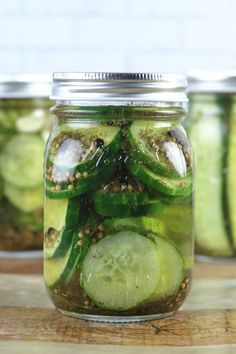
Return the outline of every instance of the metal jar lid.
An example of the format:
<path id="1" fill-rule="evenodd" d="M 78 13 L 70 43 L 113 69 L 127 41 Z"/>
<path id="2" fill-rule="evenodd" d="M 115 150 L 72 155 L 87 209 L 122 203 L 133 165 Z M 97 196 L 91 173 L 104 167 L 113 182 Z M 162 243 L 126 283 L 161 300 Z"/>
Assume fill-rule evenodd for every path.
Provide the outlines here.
<path id="1" fill-rule="evenodd" d="M 197 70 L 193 70 L 188 73 L 187 79 L 188 81 L 188 92 L 191 93 L 236 93 L 236 71 L 211 71 Z"/>
<path id="2" fill-rule="evenodd" d="M 186 77 L 182 75 L 150 73 L 115 73 L 97 72 L 71 73 L 62 72 L 53 74 L 53 85 L 51 99 L 62 101 L 78 100 L 80 104 L 91 104 L 96 105 L 99 100 L 100 104 L 121 104 L 130 105 L 135 104 L 150 105 L 154 105 L 158 102 L 165 102 L 182 103 L 187 102 L 187 97 L 185 92 L 187 84 Z"/>
<path id="3" fill-rule="evenodd" d="M 39 98 L 49 98 L 51 91 L 51 75 L 42 74 L 44 75 L 36 74 L 20 74 L 22 75 L 0 76 L 0 99 L 16 99 Z"/>

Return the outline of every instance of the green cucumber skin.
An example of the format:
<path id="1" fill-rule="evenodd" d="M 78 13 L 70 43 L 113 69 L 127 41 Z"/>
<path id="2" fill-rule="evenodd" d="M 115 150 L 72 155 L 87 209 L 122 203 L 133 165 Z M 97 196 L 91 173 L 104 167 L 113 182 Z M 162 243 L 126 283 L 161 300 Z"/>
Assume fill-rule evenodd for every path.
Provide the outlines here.
<path id="1" fill-rule="evenodd" d="M 149 187 L 169 196 L 182 196 L 191 194 L 192 190 L 192 180 L 190 176 L 185 178 L 173 179 L 163 176 L 159 176 L 153 172 L 148 168 L 142 164 L 140 164 L 129 161 L 127 164 L 128 169 L 134 176 L 145 184 Z"/>
<path id="2" fill-rule="evenodd" d="M 135 159 L 144 163 L 152 170 L 156 173 L 168 177 L 173 177 L 180 178 L 190 174 L 190 170 L 189 172 L 186 168 L 186 171 L 181 173 L 176 170 L 174 166 L 170 166 L 163 161 L 157 161 L 157 158 L 153 157 L 150 152 L 145 153 L 144 150 L 145 147 L 140 144 L 138 137 L 135 139 L 135 133 L 136 125 L 140 125 L 140 122 L 137 123 L 133 123 L 128 130 L 128 138 L 131 149 Z M 178 142 L 184 145 L 182 147 L 189 146 L 188 142 L 186 138 L 186 135 L 181 128 L 177 126 L 171 129 L 163 128 L 162 129 L 155 127 L 154 122 L 152 127 L 156 132 L 155 136 L 165 136 L 172 131 L 173 136 L 178 137 Z M 185 159 L 177 148 L 176 152 L 178 156 L 175 156 L 175 160 L 178 157 L 179 161 L 182 160 L 182 164 L 186 165 Z M 144 121 L 142 129 L 146 126 L 151 125 Z"/>
<path id="3" fill-rule="evenodd" d="M 58 274 L 58 276 L 56 280 L 53 284 L 47 284 L 48 288 L 53 288 L 57 286 L 65 285 L 69 283 L 78 269 L 80 268 L 92 242 L 93 233 L 89 235 L 86 236 L 83 240 L 83 244 L 82 246 L 78 245 L 79 237 L 78 239 L 78 234 L 79 233 L 75 232 L 70 237 L 71 244 L 70 242 L 70 248 L 66 250 L 68 253 L 64 268 L 61 273 L 62 274 Z M 57 259 L 51 261 L 57 261 L 58 257 Z M 66 253 L 65 256 L 66 258 Z"/>
<path id="4" fill-rule="evenodd" d="M 177 294 L 184 279 L 185 267 L 184 260 L 180 252 L 176 246 L 175 243 L 168 239 L 167 238 L 153 235 L 151 237 L 156 244 L 161 258 L 161 271 L 162 269 L 160 285 L 152 296 L 149 300 L 154 302 L 173 296 Z"/>
<path id="5" fill-rule="evenodd" d="M 114 173 L 115 167 L 116 166 L 111 166 L 106 169 L 93 173 L 89 176 L 79 181 L 75 186 L 73 190 L 69 190 L 53 191 L 51 190 L 52 184 L 47 182 L 45 187 L 46 195 L 48 198 L 55 199 L 64 199 L 71 198 L 84 194 L 93 190 L 100 186 L 101 184 L 106 182 L 112 175 Z"/>
<path id="6" fill-rule="evenodd" d="M 72 246 L 68 261 L 65 268 L 57 282 L 59 284 L 68 284 L 71 280 L 76 272 L 81 266 L 84 259 L 88 251 L 92 241 L 92 235 L 88 235 L 83 241 L 84 242 L 82 246 L 78 246 L 78 236 L 77 232 L 73 234 L 72 242 Z M 54 286 L 56 285 L 55 283 Z"/>
<path id="7" fill-rule="evenodd" d="M 232 251 L 225 226 L 222 202 L 223 190 L 223 182 L 222 169 L 223 165 L 222 156 L 223 143 L 221 116 L 209 114 L 207 117 L 203 116 L 193 123 L 189 130 L 189 134 L 192 145 L 195 152 L 195 219 L 196 241 L 197 251 L 201 254 L 215 256 L 232 256 Z"/>
<path id="8" fill-rule="evenodd" d="M 69 247 L 67 247 L 66 251 L 61 260 L 65 259 L 64 260 L 64 266 L 60 274 L 57 274 L 57 278 L 54 283 L 46 285 L 50 288 L 54 287 L 68 284 L 81 266 L 90 246 L 91 246 L 93 238 L 96 232 L 97 227 L 100 223 L 100 217 L 87 218 L 85 211 L 87 207 L 88 200 L 83 196 L 79 198 L 80 206 L 79 217 L 77 220 L 76 227 L 71 230 L 69 243 Z M 90 234 L 83 237 L 83 241 L 82 245 L 78 245 L 79 238 L 78 229 L 85 229 L 88 227 L 91 229 Z M 57 266 L 52 264 L 55 263 L 61 258 L 55 257 L 45 261 L 51 262 L 53 268 Z M 45 268 L 50 267 L 50 263 Z"/>
<path id="9" fill-rule="evenodd" d="M 74 233 L 72 241 L 72 245 L 70 255 L 66 266 L 62 274 L 58 283 L 62 284 L 62 283 L 66 284 L 70 282 L 76 272 L 81 266 L 84 259 L 92 243 L 92 240 L 96 233 L 97 227 L 100 223 L 100 217 L 97 216 L 92 218 L 87 218 L 85 214 L 83 214 L 82 218 L 80 223 L 78 224 L 79 228 L 84 228 L 85 230 L 88 226 L 91 229 L 90 234 L 83 237 L 83 244 L 81 245 L 78 244 L 78 232 Z M 84 198 L 82 206 L 83 212 L 86 207 L 86 198 Z"/>
<path id="10" fill-rule="evenodd" d="M 76 230 L 81 219 L 82 209 L 81 211 L 82 206 L 82 202 L 79 198 L 75 197 L 75 198 L 70 199 L 68 203 L 68 207 L 65 222 L 65 226 L 63 230 L 60 232 L 62 233 L 60 242 L 54 253 L 51 258 L 55 259 L 58 258 L 64 257 L 68 250 L 71 244 L 75 230 Z"/>
<path id="11" fill-rule="evenodd" d="M 96 211 L 100 215 L 104 216 L 117 217 L 123 217 L 143 215 L 150 215 L 155 214 L 162 210 L 165 207 L 160 198 L 158 199 L 151 199 L 147 192 L 133 193 L 111 193 L 100 191 L 96 191 L 98 192 L 93 193 L 92 198 L 93 199 Z"/>
<path id="12" fill-rule="evenodd" d="M 136 215 L 142 215 L 146 216 L 151 215 L 155 215 L 162 211 L 165 207 L 164 203 L 160 200 L 162 199 L 151 199 L 145 203 L 137 205 L 136 211 Z"/>
<path id="13" fill-rule="evenodd" d="M 100 190 L 93 193 L 92 198 L 94 202 L 100 201 L 101 203 L 108 204 L 112 204 L 116 205 L 130 203 L 134 204 L 137 203 L 141 203 L 146 201 L 150 198 L 146 192 L 134 193 L 136 192 L 121 193 L 123 192 L 119 193 L 105 192 Z"/>
<path id="14" fill-rule="evenodd" d="M 98 200 L 98 201 L 95 202 L 95 209 L 98 214 L 102 216 L 117 217 L 127 217 L 132 215 L 135 213 L 134 206 L 135 205 L 123 204 L 118 205 L 116 204 L 111 204 L 107 205 L 102 202 Z"/>
<path id="15" fill-rule="evenodd" d="M 115 232 L 113 231 L 131 230 L 132 231 L 141 232 L 142 234 L 146 234 L 150 232 L 156 234 L 161 235 L 165 234 L 165 228 L 164 224 L 157 219 L 158 218 L 142 216 L 140 217 L 117 218 L 108 219 L 103 222 L 104 230 L 106 234 L 113 233 Z"/>
<path id="16" fill-rule="evenodd" d="M 117 128 L 117 132 L 112 141 L 100 151 L 94 154 L 88 161 L 79 163 L 75 166 L 66 165 L 54 163 L 54 159 L 50 155 L 50 150 L 49 153 L 49 160 L 51 164 L 59 167 L 60 168 L 68 170 L 72 169 L 76 172 L 88 172 L 92 170 L 97 167 L 101 167 L 100 166 L 105 158 L 115 154 L 118 150 L 121 144 L 122 133 L 120 129 L 118 130 Z"/>
<path id="17" fill-rule="evenodd" d="M 128 132 L 128 138 L 132 151 L 132 153 L 137 160 L 145 162 L 147 165 L 148 166 L 152 168 L 155 172 L 165 176 L 171 176 L 171 174 L 168 169 L 164 164 L 159 163 L 153 159 L 152 160 L 151 156 L 148 156 L 140 149 L 138 144 L 134 138 L 130 130 Z"/>

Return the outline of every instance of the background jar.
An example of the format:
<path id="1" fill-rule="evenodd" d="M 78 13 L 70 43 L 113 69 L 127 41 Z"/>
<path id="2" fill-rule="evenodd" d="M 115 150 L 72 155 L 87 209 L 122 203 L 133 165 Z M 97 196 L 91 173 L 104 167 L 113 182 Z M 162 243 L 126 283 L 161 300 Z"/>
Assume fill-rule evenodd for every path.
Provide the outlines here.
<path id="1" fill-rule="evenodd" d="M 50 77 L 46 76 L 28 75 L 21 75 L 12 77 L 0 77 L 0 182 L 1 186 L 0 193 L 0 256 L 13 257 L 21 257 L 41 255 L 41 251 L 43 242 L 42 234 L 43 224 L 43 159 L 45 144 L 50 130 L 49 101 L 49 96 L 51 87 L 50 82 Z"/>
<path id="2" fill-rule="evenodd" d="M 113 321 L 134 321 L 164 317 L 173 313 L 181 306 L 189 289 L 193 264 L 192 211 L 192 157 L 191 148 L 181 122 L 187 110 L 186 82 L 183 76 L 150 74 L 74 73 L 55 73 L 54 78 L 52 98 L 57 101 L 52 110 L 55 116 L 54 124 L 47 145 L 45 159 L 44 275 L 49 294 L 56 307 L 65 314 L 85 319 Z"/>
<path id="3" fill-rule="evenodd" d="M 196 253 L 199 260 L 235 260 L 236 252 L 236 136 L 235 94 L 236 90 L 236 77 L 230 73 L 223 73 L 201 72 L 196 71 L 189 75 L 189 90 L 190 108 L 189 119 L 186 124 L 190 139 L 193 147 L 195 159 L 195 209 Z"/>

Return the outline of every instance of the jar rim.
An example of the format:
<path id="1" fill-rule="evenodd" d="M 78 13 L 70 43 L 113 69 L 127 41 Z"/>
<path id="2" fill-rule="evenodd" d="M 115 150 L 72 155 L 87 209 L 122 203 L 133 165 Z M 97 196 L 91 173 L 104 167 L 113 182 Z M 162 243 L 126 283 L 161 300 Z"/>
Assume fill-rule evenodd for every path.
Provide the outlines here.
<path id="1" fill-rule="evenodd" d="M 57 72 L 53 74 L 53 82 L 51 99 L 56 100 L 76 100 L 82 102 L 96 102 L 100 101 L 103 104 L 108 104 L 130 105 L 139 103 L 154 105 L 158 102 L 187 102 L 186 90 L 187 84 L 186 76 L 179 74 L 140 73 L 100 72 Z"/>
<path id="2" fill-rule="evenodd" d="M 0 99 L 17 99 L 38 98 L 49 98 L 51 91 L 51 74 L 21 74 L 17 75 L 0 75 Z"/>
<path id="3" fill-rule="evenodd" d="M 236 93 L 236 71 L 230 70 L 221 71 L 201 70 L 190 70 L 187 75 L 188 87 L 188 93 L 217 93 L 221 94 L 228 93 Z"/>

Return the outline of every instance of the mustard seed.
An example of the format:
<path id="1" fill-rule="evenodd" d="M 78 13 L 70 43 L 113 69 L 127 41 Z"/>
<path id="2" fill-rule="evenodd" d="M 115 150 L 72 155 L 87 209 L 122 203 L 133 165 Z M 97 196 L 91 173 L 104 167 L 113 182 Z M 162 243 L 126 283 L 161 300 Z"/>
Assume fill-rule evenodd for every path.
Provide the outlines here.
<path id="1" fill-rule="evenodd" d="M 77 178 L 75 179 L 80 179 L 82 175 L 81 172 L 77 172 L 75 176 Z"/>
<path id="2" fill-rule="evenodd" d="M 104 231 L 104 227 L 101 223 L 100 225 L 98 225 L 97 229 L 99 230 L 97 231 L 103 232 Z"/>
<path id="3" fill-rule="evenodd" d="M 84 237 L 85 235 L 83 231 L 82 230 L 80 231 L 79 232 L 78 234 L 80 238 Z"/>

